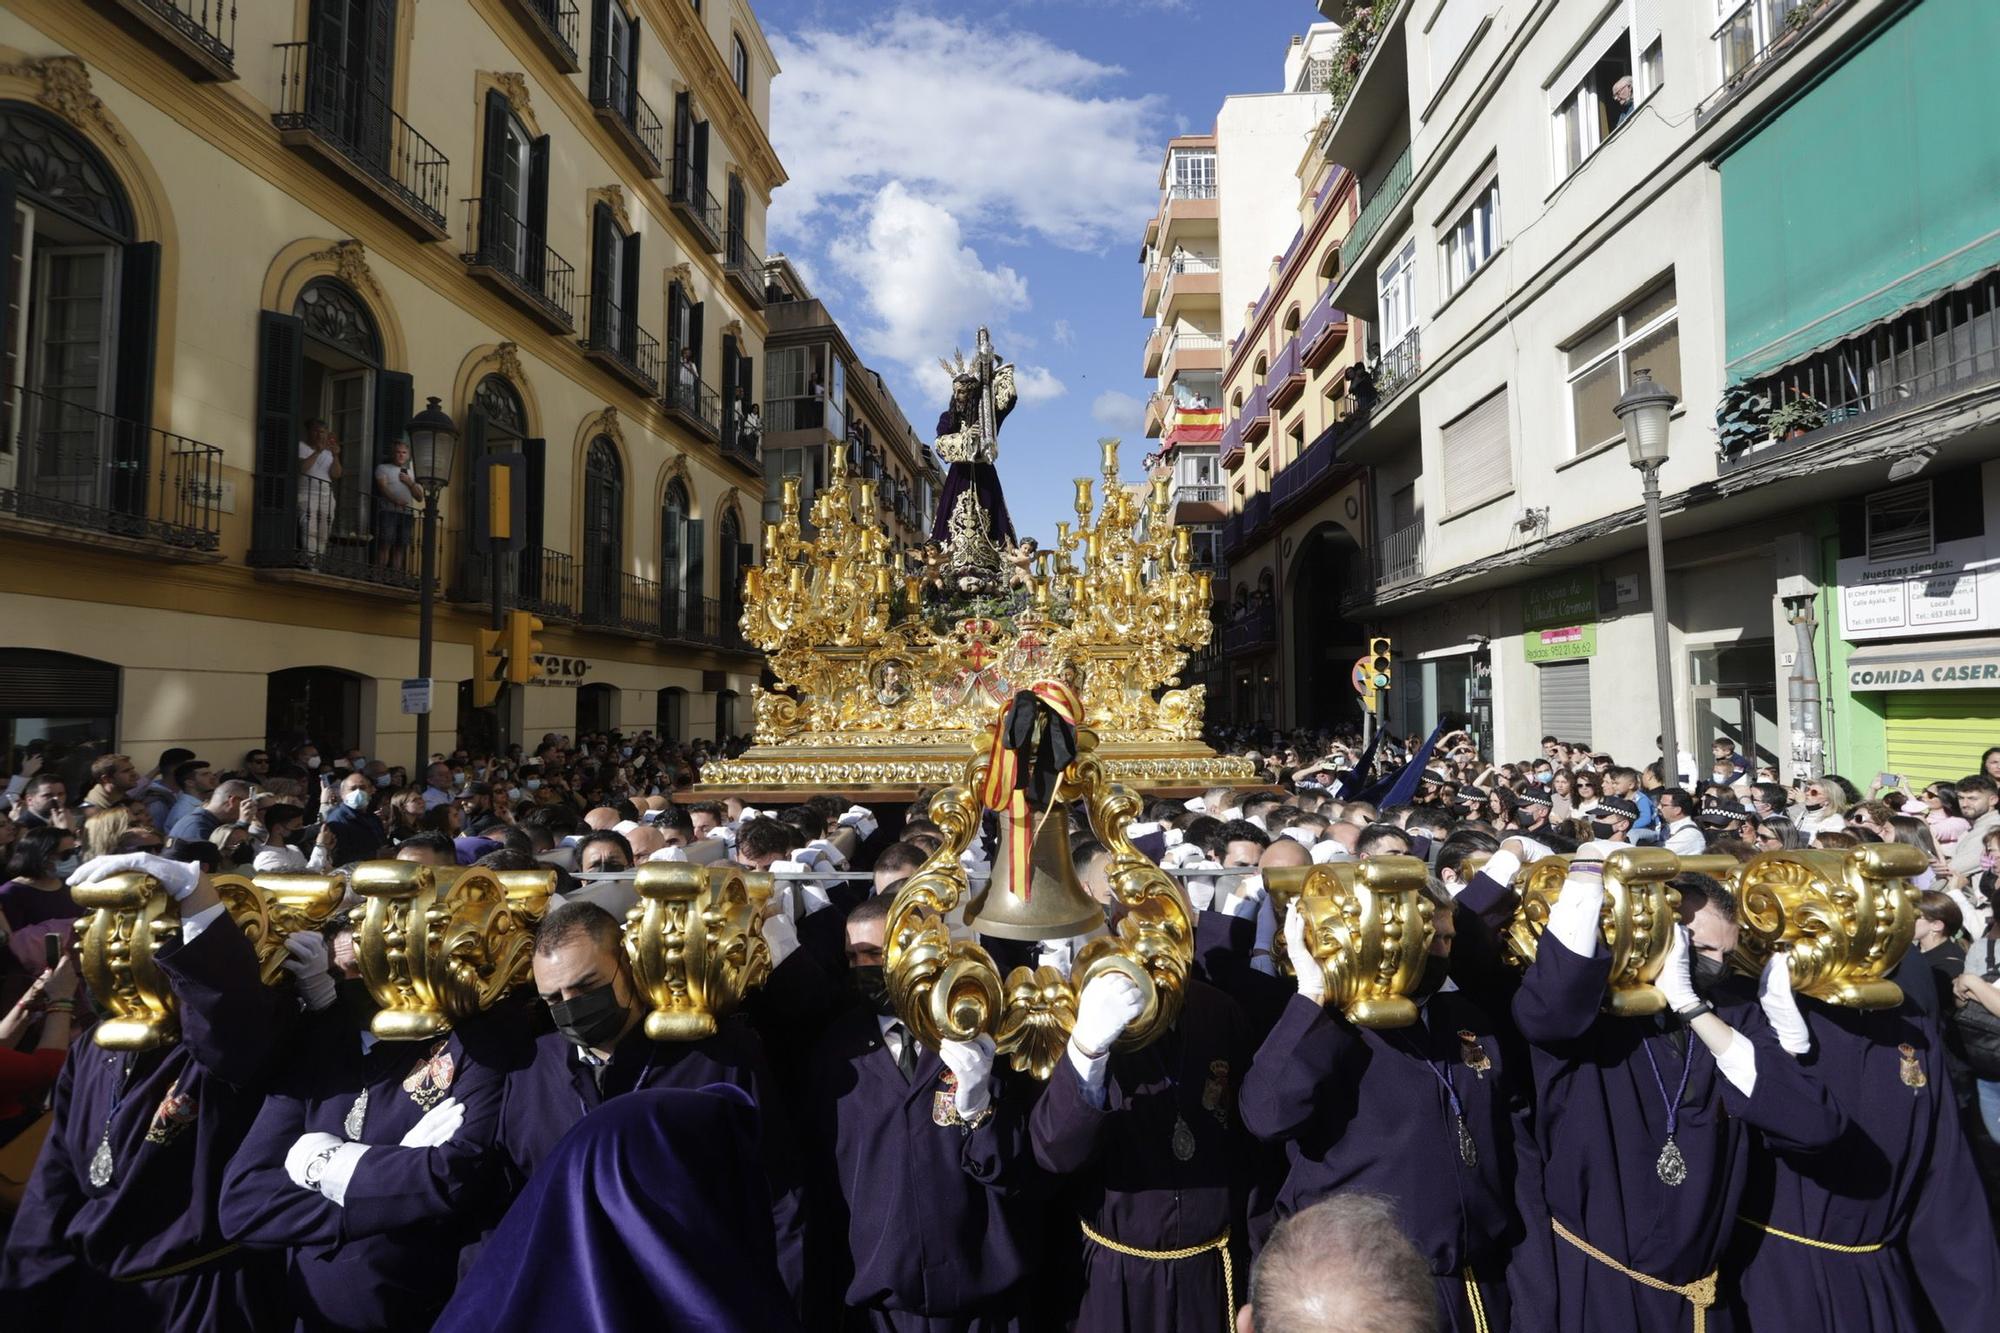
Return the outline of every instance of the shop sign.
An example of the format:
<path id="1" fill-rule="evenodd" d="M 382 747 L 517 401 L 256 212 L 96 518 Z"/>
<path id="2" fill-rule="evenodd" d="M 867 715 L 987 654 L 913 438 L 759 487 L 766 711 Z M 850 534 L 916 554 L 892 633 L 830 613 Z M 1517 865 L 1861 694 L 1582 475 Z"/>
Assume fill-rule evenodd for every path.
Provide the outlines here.
<path id="1" fill-rule="evenodd" d="M 1922 645 L 1912 645 L 1913 652 L 1910 660 L 1893 662 L 1850 662 L 1847 672 L 1850 691 L 1866 691 L 2000 688 L 2000 655 L 1953 653 L 1949 644 L 1937 644 L 1934 653 L 1922 651 Z"/>
<path id="2" fill-rule="evenodd" d="M 1990 558 L 1984 538 L 1938 543 L 1929 555 L 1897 560 L 1871 561 L 1861 557 L 1837 561 L 1842 637 L 1852 641 L 1900 637 L 1914 632 L 1944 630 L 1955 632 L 2000 628 L 2000 563 Z"/>
<path id="3" fill-rule="evenodd" d="M 1598 593 L 1595 567 L 1584 567 L 1550 578 L 1523 585 L 1521 592 L 1524 654 L 1527 663 L 1541 663 L 1592 657 L 1596 653 Z"/>
<path id="4" fill-rule="evenodd" d="M 542 672 L 533 683 L 546 686 L 573 687 L 583 684 L 594 665 L 589 659 L 549 654 L 537 654 L 534 659 Z"/>
<path id="5" fill-rule="evenodd" d="M 401 682 L 401 712 L 406 715 L 422 715 L 432 712 L 433 681 L 426 678 L 403 678 Z"/>

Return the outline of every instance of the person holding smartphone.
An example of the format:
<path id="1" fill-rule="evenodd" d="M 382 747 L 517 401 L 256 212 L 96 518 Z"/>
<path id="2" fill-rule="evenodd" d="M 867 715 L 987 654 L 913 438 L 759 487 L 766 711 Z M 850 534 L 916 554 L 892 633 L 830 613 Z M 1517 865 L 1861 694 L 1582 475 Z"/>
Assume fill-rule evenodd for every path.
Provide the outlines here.
<path id="1" fill-rule="evenodd" d="M 65 947 L 70 932 L 66 922 L 44 927 L 45 969 L 0 1020 L 0 1138 L 11 1139 L 23 1119 L 39 1114 L 63 1067 L 73 1031 L 76 1010 L 77 973 Z M 21 1037 L 39 1017 L 40 1032 L 34 1048 L 24 1051 L 16 1048 Z"/>

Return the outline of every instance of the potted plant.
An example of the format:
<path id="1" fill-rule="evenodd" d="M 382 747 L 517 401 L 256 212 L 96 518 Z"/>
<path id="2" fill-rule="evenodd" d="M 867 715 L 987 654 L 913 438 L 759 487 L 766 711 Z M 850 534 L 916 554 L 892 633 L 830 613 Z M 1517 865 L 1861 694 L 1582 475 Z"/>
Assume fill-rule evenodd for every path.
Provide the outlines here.
<path id="1" fill-rule="evenodd" d="M 1788 440 L 1824 426 L 1828 419 L 1825 407 L 1807 394 L 1795 392 L 1794 396 L 1774 409 L 1765 423 L 1773 440 Z"/>

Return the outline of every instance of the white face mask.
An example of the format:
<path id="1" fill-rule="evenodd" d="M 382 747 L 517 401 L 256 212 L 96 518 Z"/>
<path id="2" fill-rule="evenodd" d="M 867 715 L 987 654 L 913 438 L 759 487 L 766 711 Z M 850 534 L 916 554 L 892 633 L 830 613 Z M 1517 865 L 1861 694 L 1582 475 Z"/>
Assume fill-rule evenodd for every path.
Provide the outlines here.
<path id="1" fill-rule="evenodd" d="M 364 789 L 356 789 L 347 793 L 343 798 L 343 802 L 347 807 L 356 811 L 365 811 L 370 803 L 369 793 Z"/>
<path id="2" fill-rule="evenodd" d="M 541 785 L 541 779 L 532 777 L 525 780 L 525 786 L 530 792 L 539 789 Z"/>
<path id="3" fill-rule="evenodd" d="M 317 770 L 321 765 L 321 757 L 316 754 L 307 757 L 304 762 L 306 767 L 310 770 Z"/>
<path id="4" fill-rule="evenodd" d="M 508 788 L 507 796 L 509 800 L 513 802 L 517 802 L 522 799 L 523 792 L 519 787 Z"/>
<path id="5" fill-rule="evenodd" d="M 626 759 L 632 758 L 634 751 L 633 747 L 622 747 L 620 752 L 622 757 Z"/>
<path id="6" fill-rule="evenodd" d="M 387 789 L 392 785 L 393 781 L 392 776 L 388 774 L 384 774 L 377 777 L 374 781 L 378 789 Z"/>

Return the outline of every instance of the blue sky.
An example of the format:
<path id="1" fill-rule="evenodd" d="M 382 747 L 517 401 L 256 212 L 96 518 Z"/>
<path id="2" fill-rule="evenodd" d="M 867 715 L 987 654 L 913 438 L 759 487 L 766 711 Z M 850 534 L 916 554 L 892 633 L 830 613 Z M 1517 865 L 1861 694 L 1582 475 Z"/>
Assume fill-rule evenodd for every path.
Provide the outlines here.
<path id="1" fill-rule="evenodd" d="M 1151 385 L 1141 377 L 1139 237 L 1157 199 L 1157 171 L 1167 137 L 1208 130 L 1226 93 L 1277 90 L 1287 41 L 1319 18 L 1310 4 L 1262 0 L 999 0 L 883 6 L 846 0 L 761 0 L 756 10 L 782 66 L 773 91 L 772 136 L 791 179 L 772 202 L 769 249 L 790 255 L 867 361 L 888 377 L 908 418 L 926 436 L 943 401 L 937 357 L 970 346 L 978 323 L 992 326 L 997 350 L 1020 367 L 1022 400 L 1002 434 L 1001 469 L 1016 527 L 1047 542 L 1074 500 L 1069 478 L 1096 473 L 1098 436 L 1122 435 L 1125 478 L 1136 479 L 1145 450 L 1139 404 Z"/>

